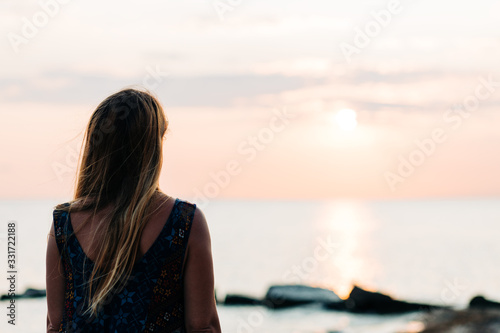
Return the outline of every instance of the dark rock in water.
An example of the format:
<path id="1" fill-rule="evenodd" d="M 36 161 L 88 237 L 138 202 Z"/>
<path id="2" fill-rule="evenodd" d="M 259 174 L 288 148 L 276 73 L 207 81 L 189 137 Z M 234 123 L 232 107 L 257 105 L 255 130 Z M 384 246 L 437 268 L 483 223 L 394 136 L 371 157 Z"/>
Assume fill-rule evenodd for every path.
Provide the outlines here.
<path id="1" fill-rule="evenodd" d="M 496 309 L 477 309 L 455 310 L 438 310 L 427 313 L 423 319 L 423 323 L 426 328 L 419 333 L 495 333 L 500 332 L 500 310 Z"/>
<path id="2" fill-rule="evenodd" d="M 333 304 L 326 304 L 327 308 L 335 310 L 343 310 L 355 313 L 392 314 L 422 311 L 428 311 L 439 307 L 426 304 L 410 303 L 392 299 L 390 296 L 375 292 L 370 292 L 356 286 L 354 286 L 347 300 L 342 304 L 335 303 Z"/>
<path id="3" fill-rule="evenodd" d="M 284 285 L 282 286 L 271 286 L 268 291 L 263 302 L 266 306 L 277 309 L 278 308 L 283 308 L 313 303 L 334 304 L 342 301 L 333 291 L 325 289 L 312 287 L 301 285 Z"/>
<path id="4" fill-rule="evenodd" d="M 227 294 L 224 303 L 226 305 L 258 305 L 262 304 L 262 301 L 257 299 L 245 296 L 239 295 Z"/>
<path id="5" fill-rule="evenodd" d="M 500 303 L 496 302 L 486 299 L 482 296 L 476 296 L 471 300 L 469 304 L 469 308 L 474 308 L 478 309 L 491 308 L 499 309 L 500 307 Z"/>
<path id="6" fill-rule="evenodd" d="M 346 301 L 343 300 L 339 302 L 330 302 L 324 303 L 324 306 L 326 309 L 340 311 L 349 311 L 349 310 L 346 305 Z"/>
<path id="7" fill-rule="evenodd" d="M 22 296 L 22 297 L 27 298 L 35 298 L 46 297 L 46 290 L 42 289 L 38 289 L 28 288 Z"/>
<path id="8" fill-rule="evenodd" d="M 45 297 L 46 295 L 46 290 L 44 289 L 38 289 L 28 288 L 25 292 L 24 294 L 16 294 L 14 298 L 16 299 L 21 298 L 36 298 Z M 7 294 L 5 294 L 0 296 L 0 300 L 8 300 L 12 298 L 12 297 Z"/>

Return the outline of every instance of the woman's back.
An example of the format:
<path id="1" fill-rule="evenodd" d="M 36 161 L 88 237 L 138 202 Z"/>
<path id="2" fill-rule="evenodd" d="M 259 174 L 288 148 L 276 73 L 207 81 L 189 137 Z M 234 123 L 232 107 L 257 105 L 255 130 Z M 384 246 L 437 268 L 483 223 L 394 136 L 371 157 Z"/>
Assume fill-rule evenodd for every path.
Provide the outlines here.
<path id="1" fill-rule="evenodd" d="M 71 224 L 80 245 L 88 258 L 94 261 L 101 242 L 99 237 L 100 233 L 94 234 L 95 229 L 102 228 L 101 224 L 107 214 L 112 210 L 112 207 L 107 207 L 97 213 L 93 219 L 91 211 L 82 211 L 72 212 L 70 215 Z M 146 223 L 142 233 L 137 261 L 144 255 L 153 244 L 166 224 L 167 220 L 173 209 L 176 199 L 160 194 L 153 206 L 158 208 L 154 214 Z"/>
<path id="2" fill-rule="evenodd" d="M 123 289 L 106 301 L 98 316 L 89 318 L 81 313 L 85 307 L 89 274 L 94 263 L 85 253 L 92 253 L 91 247 L 99 241 L 90 240 L 90 228 L 98 226 L 94 221 L 73 236 L 74 227 L 83 221 L 86 213 L 75 214 L 77 219 L 72 220 L 72 215 L 60 210 L 54 211 L 54 228 L 59 251 L 62 255 L 66 280 L 65 307 L 60 329 L 72 332 L 185 332 L 183 292 L 183 267 L 185 254 L 196 206 L 176 199 L 174 204 L 164 204 L 146 225 L 141 242 L 141 254 L 135 264 L 131 276 L 125 281 Z M 162 225 L 159 221 L 167 216 Z"/>

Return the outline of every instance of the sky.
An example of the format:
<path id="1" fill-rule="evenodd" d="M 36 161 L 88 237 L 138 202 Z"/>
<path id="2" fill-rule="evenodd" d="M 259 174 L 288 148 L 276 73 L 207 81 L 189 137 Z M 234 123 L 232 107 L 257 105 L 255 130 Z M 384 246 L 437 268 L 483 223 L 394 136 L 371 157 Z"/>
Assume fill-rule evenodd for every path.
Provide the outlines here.
<path id="1" fill-rule="evenodd" d="M 334 198 L 385 199 L 494 196 L 500 195 L 499 158 L 500 92 L 500 22 L 497 18 L 500 2 L 492 0 L 477 1 L 344 1 L 330 0 L 292 1 L 235 0 L 141 1 L 52 0 L 32 1 L 3 0 L 0 4 L 0 198 L 56 198 L 72 196 L 83 132 L 89 117 L 101 100 L 127 86 L 144 86 L 157 95 L 164 107 L 170 124 L 165 143 L 161 187 L 166 193 L 203 202 L 216 198 L 290 199 L 329 199 Z"/>

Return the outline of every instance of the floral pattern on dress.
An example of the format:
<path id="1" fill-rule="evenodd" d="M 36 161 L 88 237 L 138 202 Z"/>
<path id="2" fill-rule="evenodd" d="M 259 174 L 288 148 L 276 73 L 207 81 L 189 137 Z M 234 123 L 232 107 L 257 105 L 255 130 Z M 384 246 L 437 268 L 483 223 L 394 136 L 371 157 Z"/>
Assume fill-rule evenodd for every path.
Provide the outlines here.
<path id="1" fill-rule="evenodd" d="M 184 321 L 183 274 L 183 265 L 187 244 L 196 206 L 189 202 L 176 199 L 171 213 L 161 232 L 148 251 L 134 266 L 131 275 L 121 290 L 106 301 L 103 307 L 96 317 L 87 317 L 82 314 L 88 305 L 88 283 L 94 264 L 85 254 L 74 234 L 68 211 L 54 209 L 54 227 L 57 244 L 63 265 L 65 278 L 65 290 L 63 319 L 58 332 L 100 332 L 164 332 L 181 333 L 185 332 Z"/>

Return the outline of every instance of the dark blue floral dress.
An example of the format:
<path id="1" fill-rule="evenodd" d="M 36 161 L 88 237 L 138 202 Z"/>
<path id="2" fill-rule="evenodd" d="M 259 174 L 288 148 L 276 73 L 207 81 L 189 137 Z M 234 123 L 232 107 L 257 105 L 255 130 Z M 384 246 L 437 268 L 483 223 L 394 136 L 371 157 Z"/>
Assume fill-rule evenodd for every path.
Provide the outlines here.
<path id="1" fill-rule="evenodd" d="M 61 332 L 100 332 L 173 332 L 178 333 L 185 332 L 184 319 L 183 276 L 183 262 L 196 206 L 188 202 L 176 199 L 172 212 L 155 242 L 133 268 L 132 274 L 121 291 L 105 302 L 103 309 L 94 317 L 84 316 L 83 312 L 88 304 L 88 283 L 94 263 L 87 257 L 74 234 L 68 211 L 54 209 L 54 228 L 65 275 L 65 300 L 63 318 L 59 330 Z"/>

